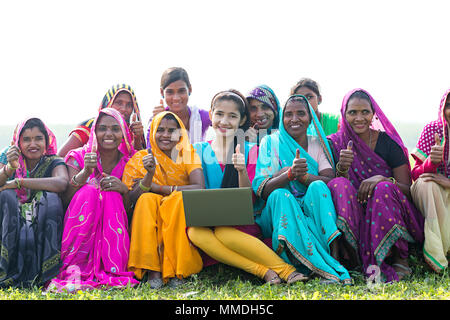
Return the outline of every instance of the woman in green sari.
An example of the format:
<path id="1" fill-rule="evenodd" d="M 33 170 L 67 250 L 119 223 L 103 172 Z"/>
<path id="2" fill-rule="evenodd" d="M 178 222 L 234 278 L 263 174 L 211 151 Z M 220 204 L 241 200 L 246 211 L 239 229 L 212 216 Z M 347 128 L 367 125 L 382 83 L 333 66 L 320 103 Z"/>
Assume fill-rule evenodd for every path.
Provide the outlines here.
<path id="1" fill-rule="evenodd" d="M 278 131 L 263 138 L 261 142 L 254 180 L 252 186 L 259 199 L 260 214 L 256 218 L 256 222 L 260 225 L 264 238 L 272 238 L 272 248 L 287 262 L 292 264 L 302 273 L 309 276 L 316 274 L 330 281 L 351 284 L 351 279 L 348 272 L 334 257 L 337 253 L 336 240 L 341 234 L 336 225 L 336 214 L 329 189 L 325 184 L 334 177 L 334 165 L 330 148 L 314 111 L 304 96 L 294 95 L 289 97 L 282 112 Z M 307 131 L 311 127 L 319 134 L 315 136 L 307 135 Z"/>

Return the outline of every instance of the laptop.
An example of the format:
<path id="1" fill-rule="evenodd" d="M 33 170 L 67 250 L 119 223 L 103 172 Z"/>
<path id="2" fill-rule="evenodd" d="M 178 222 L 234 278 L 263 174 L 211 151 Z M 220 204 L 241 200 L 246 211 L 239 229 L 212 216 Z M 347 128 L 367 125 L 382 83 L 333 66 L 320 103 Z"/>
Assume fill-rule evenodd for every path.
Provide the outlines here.
<path id="1" fill-rule="evenodd" d="M 252 196 L 252 188 L 225 188 L 221 189 L 211 189 L 183 190 L 182 194 L 185 213 L 186 227 L 201 226 L 205 227 L 220 226 L 246 225 L 254 223 Z"/>

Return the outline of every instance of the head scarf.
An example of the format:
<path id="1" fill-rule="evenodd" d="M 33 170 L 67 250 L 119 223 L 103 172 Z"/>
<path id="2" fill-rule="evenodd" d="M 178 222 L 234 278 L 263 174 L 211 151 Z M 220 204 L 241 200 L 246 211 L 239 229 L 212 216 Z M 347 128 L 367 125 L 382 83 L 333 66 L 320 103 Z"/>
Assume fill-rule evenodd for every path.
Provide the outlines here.
<path id="1" fill-rule="evenodd" d="M 252 183 L 255 193 L 260 196 L 266 182 L 276 173 L 284 167 L 291 166 L 296 154 L 296 150 L 299 149 L 301 157 L 307 159 L 308 171 L 309 174 L 317 175 L 319 170 L 318 164 L 290 135 L 285 129 L 283 120 L 285 107 L 292 98 L 301 98 L 307 106 L 311 117 L 311 121 L 308 129 L 314 128 L 322 148 L 332 168 L 334 168 L 334 163 L 330 147 L 319 121 L 313 109 L 304 95 L 295 94 L 288 98 L 283 108 L 279 123 L 279 130 L 269 135 L 265 136 L 261 142 L 255 176 L 253 183 Z M 289 188 L 296 197 L 302 197 L 306 192 L 306 186 L 295 180 L 289 182 Z"/>
<path id="2" fill-rule="evenodd" d="M 44 155 L 50 156 L 57 154 L 57 143 L 56 138 L 52 131 L 44 124 L 46 130 L 48 135 L 48 143 L 45 150 Z M 15 175 L 16 178 L 25 178 L 29 177 L 29 172 L 26 163 L 25 158 L 20 153 L 18 161 L 19 163 L 19 168 L 16 170 Z M 14 131 L 13 138 L 13 144 L 20 149 L 19 142 L 19 138 L 25 124 L 32 118 L 28 118 L 17 125 Z M 23 188 L 21 189 L 15 189 L 19 199 L 22 203 L 26 201 L 28 196 L 28 192 Z"/>
<path id="3" fill-rule="evenodd" d="M 89 140 L 84 146 L 71 151 L 66 155 L 65 160 L 66 164 L 69 158 L 73 157 L 81 170 L 84 166 L 84 157 L 86 153 L 92 152 L 93 147 L 97 148 L 98 145 L 97 139 L 95 131 L 99 117 L 103 114 L 111 116 L 116 120 L 121 128 L 123 138 L 118 148 L 119 152 L 121 152 L 123 156 L 119 162 L 121 169 L 116 173 L 114 175 L 121 179 L 123 168 L 128 160 L 132 157 L 135 151 L 131 142 L 132 140 L 130 131 L 120 112 L 112 108 L 106 108 L 100 110 L 98 115 L 93 123 Z M 100 151 L 97 149 L 98 162 L 96 168 L 90 178 L 90 179 L 97 178 L 97 180 L 101 179 L 103 171 L 100 161 Z"/>
<path id="4" fill-rule="evenodd" d="M 369 147 L 353 130 L 351 126 L 346 119 L 345 115 L 348 102 L 352 94 L 357 91 L 361 91 L 367 94 L 370 100 L 374 113 L 372 124 L 370 126 L 371 129 L 383 131 L 401 147 L 407 160 L 408 158 L 408 151 L 401 138 L 392 124 L 384 114 L 379 106 L 370 94 L 365 90 L 358 88 L 352 90 L 346 94 L 343 100 L 341 108 L 340 128 L 338 132 L 329 136 L 337 155 L 342 149 L 346 149 L 349 141 L 353 140 L 353 146 L 354 160 L 349 171 L 349 178 L 355 188 L 359 188 L 360 182 L 374 175 L 382 175 L 388 177 L 392 175 L 392 170 L 383 159 L 372 150 Z"/>
<path id="5" fill-rule="evenodd" d="M 442 97 L 440 103 L 438 119 L 427 124 L 423 130 L 421 135 L 415 148 L 411 154 L 415 159 L 420 159 L 423 163 L 430 154 L 432 146 L 435 145 L 435 139 L 434 137 L 435 133 L 438 133 L 441 140 L 441 143 L 444 147 L 444 162 L 439 166 L 438 171 L 439 172 L 450 178 L 449 150 L 450 146 L 449 141 L 449 124 L 448 124 L 444 114 L 444 110 L 447 98 L 450 92 L 449 88 Z"/>
<path id="6" fill-rule="evenodd" d="M 130 94 L 132 98 L 133 106 L 134 113 L 137 115 L 137 121 L 141 121 L 140 111 L 138 105 L 134 91 L 129 85 L 123 84 L 116 84 L 109 89 L 104 96 L 101 103 L 99 107 L 99 111 L 103 109 L 111 107 L 112 104 L 115 98 L 118 94 L 122 92 L 126 92 Z"/>
<path id="7" fill-rule="evenodd" d="M 201 166 L 200 160 L 190 142 L 188 134 L 181 119 L 175 114 L 169 111 L 165 111 L 156 115 L 151 122 L 149 133 L 149 141 L 151 148 L 151 150 L 157 163 L 156 170 L 153 178 L 156 183 L 163 185 L 176 185 L 187 184 L 189 178 L 186 174 L 186 165 L 190 165 L 192 164 Z M 180 127 L 180 139 L 172 151 L 173 155 L 176 151 L 176 157 L 173 159 L 165 154 L 158 146 L 156 140 L 156 132 L 162 120 L 168 113 L 174 116 Z M 183 179 L 182 183 L 179 182 Z"/>
<path id="8" fill-rule="evenodd" d="M 259 85 L 250 91 L 246 97 L 249 103 L 251 98 L 259 101 L 263 103 L 271 108 L 275 115 L 272 126 L 268 130 L 269 135 L 271 129 L 277 129 L 279 125 L 279 118 L 281 109 L 279 101 L 277 97 L 272 89 L 266 85 Z"/>

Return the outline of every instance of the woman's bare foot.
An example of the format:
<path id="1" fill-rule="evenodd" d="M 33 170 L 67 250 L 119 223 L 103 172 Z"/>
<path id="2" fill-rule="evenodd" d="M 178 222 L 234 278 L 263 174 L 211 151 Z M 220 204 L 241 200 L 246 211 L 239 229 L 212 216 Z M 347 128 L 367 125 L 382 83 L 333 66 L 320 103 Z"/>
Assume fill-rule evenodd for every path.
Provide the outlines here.
<path id="1" fill-rule="evenodd" d="M 263 278 L 265 282 L 271 285 L 275 285 L 283 283 L 282 282 L 282 280 L 274 270 L 269 269 L 264 276 L 264 278 Z"/>
<path id="2" fill-rule="evenodd" d="M 301 273 L 296 271 L 294 271 L 288 276 L 287 280 L 287 284 L 292 284 L 299 281 L 305 281 L 309 279 L 310 278 Z"/>

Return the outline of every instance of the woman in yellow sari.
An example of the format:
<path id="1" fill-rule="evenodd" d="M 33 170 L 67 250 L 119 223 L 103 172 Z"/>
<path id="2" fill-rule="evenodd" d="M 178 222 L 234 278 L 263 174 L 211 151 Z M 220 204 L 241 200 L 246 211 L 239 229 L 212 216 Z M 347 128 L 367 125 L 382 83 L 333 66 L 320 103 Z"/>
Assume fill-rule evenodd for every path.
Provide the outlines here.
<path id="1" fill-rule="evenodd" d="M 136 277 L 141 281 L 148 270 L 148 278 L 151 288 L 159 288 L 168 281 L 170 286 L 176 286 L 185 278 L 193 274 L 200 272 L 203 266 L 200 254 L 187 238 L 183 203 L 181 190 L 196 189 L 204 189 L 204 178 L 200 160 L 189 141 L 187 132 L 182 122 L 174 113 L 165 111 L 155 116 L 151 123 L 149 139 L 151 148 L 137 152 L 126 165 L 123 176 L 123 181 L 128 187 L 130 191 L 130 199 L 134 206 L 134 211 L 131 220 L 131 238 L 128 270 L 134 272 Z"/>

